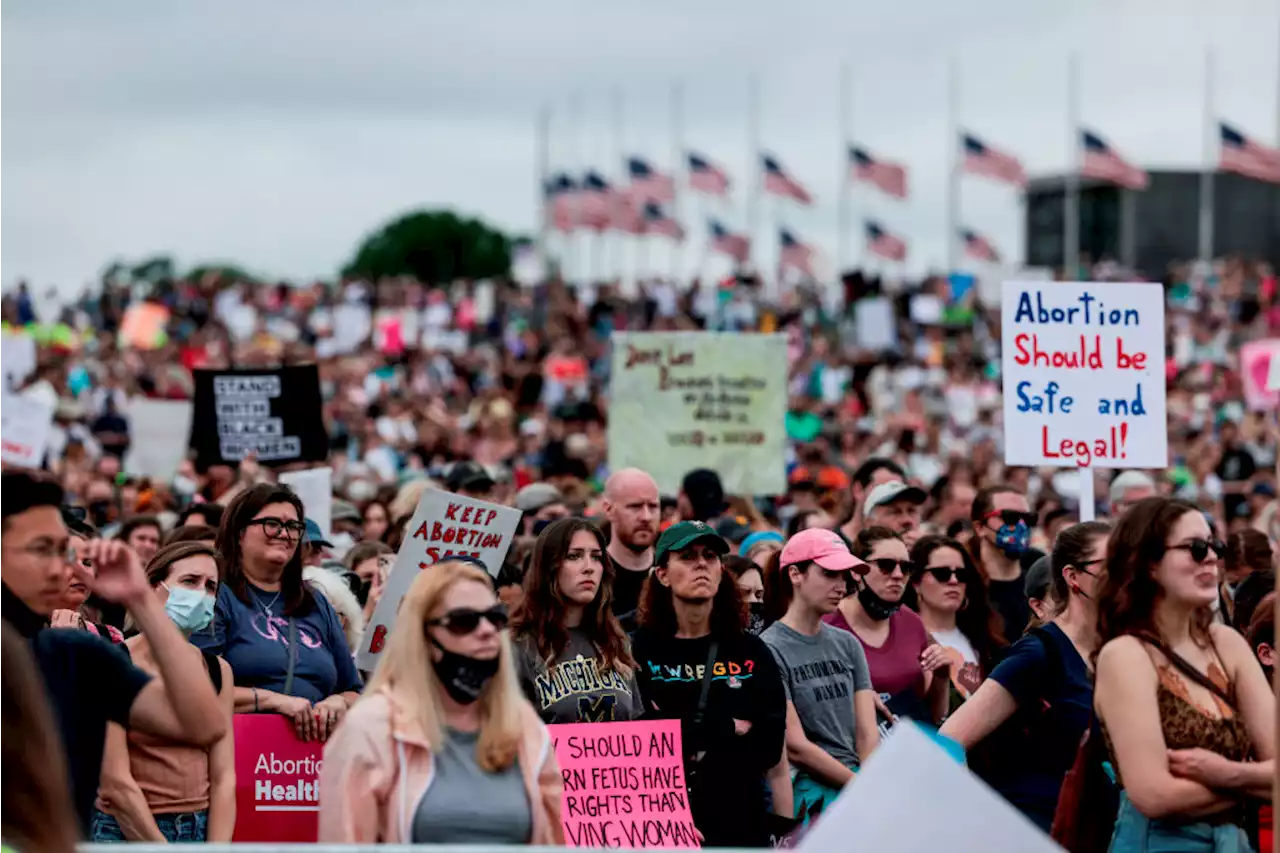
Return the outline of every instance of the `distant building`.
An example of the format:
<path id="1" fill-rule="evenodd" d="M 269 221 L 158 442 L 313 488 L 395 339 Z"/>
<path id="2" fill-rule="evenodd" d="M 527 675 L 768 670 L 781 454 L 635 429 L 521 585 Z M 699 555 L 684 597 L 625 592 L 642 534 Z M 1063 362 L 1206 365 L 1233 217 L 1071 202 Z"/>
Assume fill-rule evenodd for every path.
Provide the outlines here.
<path id="1" fill-rule="evenodd" d="M 1171 261 L 1194 259 L 1198 252 L 1200 173 L 1191 171 L 1151 171 L 1149 189 L 1137 192 L 1094 181 L 1082 181 L 1080 196 L 1080 251 L 1094 260 L 1111 257 L 1156 279 L 1162 275 Z M 1232 253 L 1268 261 L 1280 268 L 1280 185 L 1257 181 L 1235 174 L 1217 173 L 1214 190 L 1214 257 Z M 1065 199 L 1065 177 L 1032 179 L 1026 194 L 1025 262 L 1030 266 L 1059 268 L 1064 264 L 1063 228 Z"/>

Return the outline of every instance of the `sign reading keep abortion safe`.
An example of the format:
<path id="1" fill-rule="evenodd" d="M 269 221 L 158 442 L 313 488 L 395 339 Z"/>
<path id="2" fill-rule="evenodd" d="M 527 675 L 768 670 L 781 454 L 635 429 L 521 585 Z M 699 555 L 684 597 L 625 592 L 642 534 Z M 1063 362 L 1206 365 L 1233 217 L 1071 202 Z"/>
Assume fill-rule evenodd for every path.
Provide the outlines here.
<path id="1" fill-rule="evenodd" d="M 1164 292 L 1160 284 L 1115 283 L 1013 282 L 1003 284 L 1001 311 L 1005 460 L 1009 465 L 1114 468 L 1164 468 L 1168 465 L 1166 406 Z"/>

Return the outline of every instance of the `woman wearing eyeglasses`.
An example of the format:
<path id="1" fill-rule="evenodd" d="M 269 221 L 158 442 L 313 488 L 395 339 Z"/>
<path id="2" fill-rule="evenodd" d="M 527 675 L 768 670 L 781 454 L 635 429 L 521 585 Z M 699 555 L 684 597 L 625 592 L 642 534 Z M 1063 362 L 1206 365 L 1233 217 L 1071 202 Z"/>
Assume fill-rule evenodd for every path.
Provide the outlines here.
<path id="1" fill-rule="evenodd" d="M 971 751 L 970 765 L 992 787 L 1046 832 L 1050 829 L 1064 777 L 1075 761 L 1081 739 L 1090 723 L 1093 692 L 1090 660 L 1097 647 L 1097 613 L 1110 525 L 1095 521 L 1073 525 L 1059 533 L 1052 552 L 1053 599 L 1061 609 L 1052 620 L 1021 637 L 976 691 L 941 727 L 941 732 Z"/>
<path id="2" fill-rule="evenodd" d="M 1148 498 L 1133 505 L 1119 521 L 1108 550 L 1098 608 L 1097 686 L 1093 700 L 1117 769 L 1122 797 L 1110 849 L 1115 853 L 1178 851 L 1184 853 L 1252 850 L 1243 827 L 1250 809 L 1271 800 L 1275 750 L 1275 701 L 1270 687 L 1248 643 L 1234 630 L 1213 622 L 1212 606 L 1219 590 L 1219 564 L 1225 550 L 1197 506 L 1164 498 Z"/>
<path id="3" fill-rule="evenodd" d="M 911 550 L 911 561 L 916 570 L 905 592 L 905 605 L 918 613 L 928 633 L 943 649 L 950 661 L 951 692 L 948 711 L 953 711 L 975 691 L 994 665 L 998 653 L 1008 645 L 1000 630 L 1000 618 L 991 608 L 984 582 L 963 545 L 956 540 L 938 535 L 928 535 L 918 540 Z"/>
<path id="4" fill-rule="evenodd" d="M 385 650 L 363 698 L 351 710 L 348 721 L 327 744 L 320 779 L 319 842 L 334 843 L 560 845 L 564 840 L 560 815 L 562 782 L 549 733 L 517 685 L 514 656 L 505 631 L 507 616 L 485 571 L 467 563 L 447 561 L 418 574 L 403 601 Z"/>
<path id="5" fill-rule="evenodd" d="M 193 643 L 226 659 L 233 672 L 236 686 L 235 708 L 238 713 L 278 713 L 291 719 L 300 740 L 327 740 L 357 696 L 360 680 L 338 616 L 323 595 L 314 595 L 304 582 L 300 546 L 304 528 L 302 503 L 290 489 L 272 484 L 258 484 L 238 494 L 225 509 L 216 545 L 224 561 L 212 628 L 193 636 Z"/>
<path id="6" fill-rule="evenodd" d="M 607 541 L 601 532 L 585 518 L 566 518 L 553 521 L 537 536 L 524 586 L 524 599 L 514 618 L 512 630 L 521 689 L 546 723 L 612 722 L 633 720 L 642 716 L 643 708 L 628 640 L 612 608 L 612 583 L 615 571 L 607 552 Z"/>
<path id="7" fill-rule="evenodd" d="M 823 617 L 824 622 L 852 633 L 859 639 L 865 651 L 873 689 L 878 693 L 883 709 L 893 716 L 935 723 L 942 721 L 948 709 L 948 657 L 942 647 L 933 642 L 918 614 L 901 606 L 913 569 L 906 545 L 896 533 L 886 527 L 871 527 L 861 530 L 855 539 L 851 553 L 868 565 L 867 573 L 855 578 L 856 593 L 844 599 L 835 612 Z"/>

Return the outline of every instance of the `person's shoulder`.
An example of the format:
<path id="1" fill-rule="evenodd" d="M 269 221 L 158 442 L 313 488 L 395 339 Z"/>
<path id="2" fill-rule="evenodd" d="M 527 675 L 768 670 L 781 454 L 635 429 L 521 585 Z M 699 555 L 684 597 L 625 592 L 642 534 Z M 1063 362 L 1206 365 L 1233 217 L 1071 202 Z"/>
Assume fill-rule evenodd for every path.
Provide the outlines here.
<path id="1" fill-rule="evenodd" d="M 760 636 L 755 635 L 745 632 L 736 635 L 729 645 L 750 654 L 757 655 L 772 655 L 769 644 Z"/>
<path id="2" fill-rule="evenodd" d="M 830 643 L 849 652 L 849 653 L 859 657 L 865 657 L 865 652 L 859 639 L 850 632 L 825 623 L 820 627 L 820 635 L 824 643 Z"/>
<path id="3" fill-rule="evenodd" d="M 1253 658 L 1254 652 L 1248 641 L 1240 632 L 1229 626 L 1214 622 L 1209 627 L 1209 636 L 1215 650 L 1221 655 L 1235 660 Z"/>
<path id="4" fill-rule="evenodd" d="M 782 626 L 781 621 L 773 623 L 758 635 L 760 640 L 768 646 L 772 647 L 781 642 L 785 642 L 786 638 Z"/>
<path id="5" fill-rule="evenodd" d="M 899 629 L 905 630 L 915 634 L 927 635 L 928 633 L 921 617 L 913 610 L 908 607 L 904 606 L 899 608 L 892 614 L 891 619 L 896 622 Z"/>
<path id="6" fill-rule="evenodd" d="M 1121 635 L 1110 640 L 1103 645 L 1098 654 L 1096 665 L 1098 673 L 1120 669 L 1130 672 L 1145 670 L 1154 671 L 1154 665 L 1141 639 L 1131 635 Z"/>

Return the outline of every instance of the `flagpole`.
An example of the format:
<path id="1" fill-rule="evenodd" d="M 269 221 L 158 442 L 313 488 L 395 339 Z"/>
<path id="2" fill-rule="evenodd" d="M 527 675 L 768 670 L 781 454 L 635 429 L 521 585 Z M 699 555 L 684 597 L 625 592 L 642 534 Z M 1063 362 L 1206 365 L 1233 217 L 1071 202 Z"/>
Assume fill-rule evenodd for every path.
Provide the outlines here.
<path id="1" fill-rule="evenodd" d="M 958 268 L 958 229 L 961 201 L 960 194 L 961 188 L 960 119 L 960 70 L 956 56 L 951 56 L 948 61 L 948 152 L 950 168 L 947 210 L 946 237 L 948 274 Z"/>
<path id="2" fill-rule="evenodd" d="M 758 76 L 753 72 L 749 79 L 748 127 L 748 164 L 750 184 L 748 188 L 747 211 L 747 235 L 751 242 L 751 249 L 755 248 L 758 241 L 758 234 L 762 180 L 762 169 L 760 157 L 760 90 Z M 748 254 L 748 264 L 752 260 Z"/>
<path id="3" fill-rule="evenodd" d="M 1064 186 L 1063 245 L 1063 263 L 1064 279 L 1075 282 L 1079 277 L 1080 239 L 1080 187 L 1081 181 L 1080 168 L 1081 129 L 1079 111 L 1079 61 L 1077 53 L 1073 51 L 1068 55 L 1067 82 L 1067 167 Z"/>
<path id="4" fill-rule="evenodd" d="M 852 183 L 850 172 L 849 146 L 852 140 L 852 74 L 850 66 L 847 62 L 841 65 L 839 83 L 840 111 L 839 170 L 837 178 L 840 189 L 838 198 L 836 258 L 836 282 L 840 281 L 848 263 L 848 241 L 850 224 L 849 220 Z"/>
<path id="5" fill-rule="evenodd" d="M 683 110 L 684 91 L 682 82 L 677 81 L 671 86 L 670 97 L 670 119 L 672 138 L 672 156 L 671 175 L 674 187 L 674 193 L 671 205 L 671 215 L 677 222 L 684 223 L 680 203 L 683 197 L 683 181 L 686 177 L 683 135 Z M 678 287 L 682 272 L 684 246 L 682 240 L 673 240 L 671 248 L 671 273 L 674 286 Z"/>
<path id="6" fill-rule="evenodd" d="M 1204 77 L 1204 162 L 1202 166 L 1200 186 L 1199 233 L 1199 260 L 1212 263 L 1214 255 L 1214 217 L 1216 164 L 1214 160 L 1215 147 L 1214 120 L 1214 61 L 1212 48 L 1207 46 L 1205 54 Z"/>
<path id="7" fill-rule="evenodd" d="M 590 249 L 584 249 L 584 237 L 581 222 L 584 203 L 582 186 L 586 171 L 584 164 L 584 127 L 581 95 L 573 95 L 569 102 L 569 146 L 567 167 L 574 176 L 575 186 L 579 188 L 574 193 L 572 203 L 569 207 L 571 215 L 570 229 L 566 236 L 566 270 L 572 270 L 563 276 L 566 283 L 578 278 L 585 280 L 588 276 L 586 253 Z"/>
<path id="8" fill-rule="evenodd" d="M 543 269 L 549 269 L 549 254 L 548 247 L 551 223 L 547 191 L 550 174 L 550 140 L 551 106 L 544 103 L 538 112 L 535 146 L 535 162 L 537 163 L 536 200 L 538 215 L 538 237 L 536 249 L 539 262 Z"/>
<path id="9" fill-rule="evenodd" d="M 611 118 L 614 154 L 614 162 L 620 176 L 618 182 L 614 184 L 615 191 L 621 190 L 628 180 L 625 167 L 626 155 L 625 132 L 625 96 L 621 89 L 614 89 L 611 94 Z M 626 252 L 628 239 L 624 232 L 615 231 L 612 236 L 612 270 L 620 292 L 626 292 L 627 273 Z"/>

